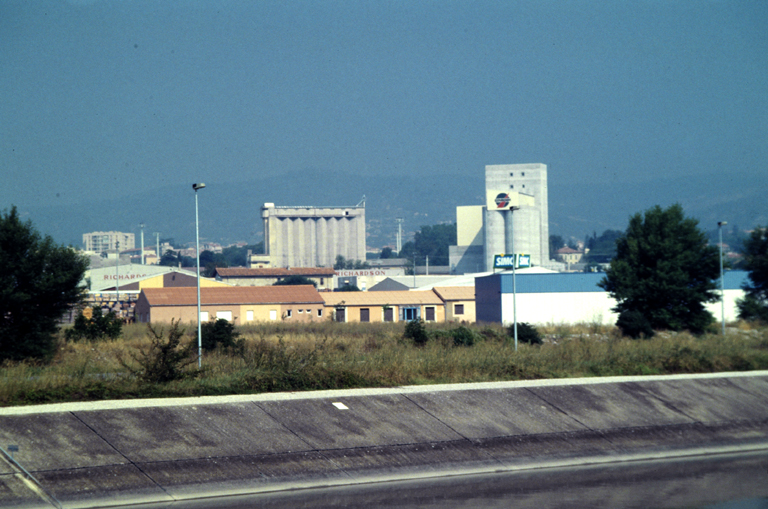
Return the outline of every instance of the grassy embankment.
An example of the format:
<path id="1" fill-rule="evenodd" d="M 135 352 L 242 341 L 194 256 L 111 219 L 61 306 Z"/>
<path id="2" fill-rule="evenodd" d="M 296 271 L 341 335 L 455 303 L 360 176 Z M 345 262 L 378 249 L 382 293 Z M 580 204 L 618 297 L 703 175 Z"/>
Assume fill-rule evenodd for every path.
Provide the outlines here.
<path id="1" fill-rule="evenodd" d="M 0 367 L 0 406 L 70 401 L 151 397 L 173 397 L 285 391 L 550 378 L 687 373 L 768 369 L 768 327 L 753 328 L 746 324 L 730 329 L 724 338 L 716 333 L 695 337 L 686 333 L 661 333 L 649 340 L 621 339 L 614 328 L 596 325 L 552 326 L 538 328 L 546 337 L 545 344 L 538 346 L 520 345 L 517 353 L 501 326 L 470 326 L 479 340 L 472 346 L 454 346 L 451 338 L 444 332 L 455 326 L 444 324 L 429 324 L 430 340 L 421 348 L 402 338 L 404 324 L 341 324 L 324 322 L 307 325 L 276 323 L 240 327 L 244 346 L 238 351 L 204 353 L 202 373 L 196 373 L 196 362 L 189 369 L 190 377 L 164 384 L 150 384 L 133 377 L 121 362 L 121 358 L 131 364 L 138 350 L 148 345 L 147 326 L 136 324 L 125 327 L 120 340 L 97 343 L 64 343 L 50 364 L 7 363 Z M 189 339 L 195 334 L 195 327 L 187 327 Z"/>

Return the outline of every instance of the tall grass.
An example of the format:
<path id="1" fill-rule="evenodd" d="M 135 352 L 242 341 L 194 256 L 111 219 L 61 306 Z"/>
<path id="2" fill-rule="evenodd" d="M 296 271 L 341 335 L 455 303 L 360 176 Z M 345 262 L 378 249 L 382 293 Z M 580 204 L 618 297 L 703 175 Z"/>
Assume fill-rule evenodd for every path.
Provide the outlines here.
<path id="1" fill-rule="evenodd" d="M 713 334 L 698 337 L 685 333 L 660 333 L 651 340 L 632 340 L 621 338 L 613 328 L 594 324 L 552 324 L 539 328 L 547 340 L 540 346 L 520 344 L 516 353 L 505 328 L 498 325 L 470 325 L 476 339 L 472 346 L 454 346 L 450 324 L 428 324 L 430 340 L 421 348 L 403 339 L 404 325 L 319 322 L 308 324 L 273 322 L 238 327 L 244 341 L 241 348 L 204 353 L 202 371 L 190 368 L 190 377 L 164 384 L 148 384 L 133 376 L 119 360 L 128 358 L 149 344 L 146 327 L 139 324 L 126 326 L 120 340 L 99 343 L 65 343 L 62 336 L 59 352 L 50 364 L 8 363 L 0 366 L 0 405 L 123 398 L 209 395 L 445 383 L 554 378 L 711 372 L 720 371 L 768 369 L 768 327 L 752 328 L 745 323 L 730 329 L 725 337 Z M 196 328 L 188 327 L 188 340 L 195 341 Z"/>

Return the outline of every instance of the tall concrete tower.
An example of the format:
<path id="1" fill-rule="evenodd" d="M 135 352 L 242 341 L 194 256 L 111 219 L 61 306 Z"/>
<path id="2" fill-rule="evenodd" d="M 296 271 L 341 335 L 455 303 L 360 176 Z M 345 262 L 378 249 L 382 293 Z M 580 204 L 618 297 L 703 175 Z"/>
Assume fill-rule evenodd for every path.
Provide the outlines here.
<path id="1" fill-rule="evenodd" d="M 486 270 L 492 270 L 494 254 L 511 254 L 513 242 L 515 252 L 530 254 L 532 263 L 539 266 L 549 263 L 547 166 L 543 164 L 513 164 L 509 165 L 486 165 L 486 194 L 516 193 L 533 197 L 533 205 L 521 205 L 519 210 L 510 211 L 508 207 L 487 207 L 484 224 L 484 251 Z"/>

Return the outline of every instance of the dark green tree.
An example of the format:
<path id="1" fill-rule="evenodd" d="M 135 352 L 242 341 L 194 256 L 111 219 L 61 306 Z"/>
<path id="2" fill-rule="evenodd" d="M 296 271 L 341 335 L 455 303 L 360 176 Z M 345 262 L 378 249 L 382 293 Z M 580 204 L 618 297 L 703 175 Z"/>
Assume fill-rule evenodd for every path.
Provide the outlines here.
<path id="1" fill-rule="evenodd" d="M 9 212 L 0 213 L 0 362 L 6 359 L 19 360 L 28 358 L 47 359 L 55 353 L 56 347 L 55 333 L 58 327 L 58 321 L 68 310 L 81 301 L 84 289 L 81 285 L 88 263 L 86 258 L 69 247 L 56 245 L 50 236 L 41 237 L 30 221 L 23 222 L 20 218 L 14 205 Z"/>
<path id="2" fill-rule="evenodd" d="M 744 242 L 744 268 L 749 272 L 748 281 L 743 287 L 746 296 L 737 302 L 740 318 L 748 320 L 759 320 L 768 322 L 768 228 L 757 227 Z"/>
<path id="3" fill-rule="evenodd" d="M 177 252 L 170 250 L 164 253 L 159 261 L 158 265 L 163 266 L 180 267 L 178 266 L 187 267 L 195 267 L 196 261 L 193 257 L 182 256 Z"/>
<path id="4" fill-rule="evenodd" d="M 393 250 L 389 247 L 383 247 L 380 254 L 380 259 L 388 259 L 393 257 Z"/>
<path id="5" fill-rule="evenodd" d="M 619 302 L 614 310 L 621 314 L 631 312 L 639 312 L 646 318 L 653 329 L 680 330 L 687 329 L 694 333 L 701 333 L 714 319 L 704 307 L 704 303 L 717 301 L 716 280 L 719 276 L 719 257 L 717 248 L 708 245 L 706 235 L 699 229 L 697 220 L 685 217 L 681 205 L 675 204 L 666 209 L 657 206 L 631 217 L 628 228 L 616 242 L 617 252 L 605 277 L 598 284 Z"/>
<path id="6" fill-rule="evenodd" d="M 227 349 L 236 348 L 241 346 L 240 333 L 235 330 L 235 325 L 227 320 L 222 318 L 201 323 L 201 342 L 203 350 L 210 351 L 219 348 Z"/>
<path id="7" fill-rule="evenodd" d="M 336 270 L 358 270 L 370 268 L 370 266 L 367 262 L 358 260 L 347 260 L 343 255 L 337 255 L 333 268 Z"/>
<path id="8" fill-rule="evenodd" d="M 334 291 L 339 292 L 357 292 L 361 291 L 360 288 L 355 285 L 347 283 L 341 286 L 334 290 Z"/>
<path id="9" fill-rule="evenodd" d="M 562 248 L 566 245 L 564 240 L 562 236 L 558 235 L 549 235 L 549 250 L 550 258 L 554 259 L 558 250 Z"/>
<path id="10" fill-rule="evenodd" d="M 298 275 L 291 275 L 279 280 L 273 284 L 273 286 L 292 285 L 311 285 L 316 287 L 317 283 L 310 279 L 304 276 Z"/>
<path id="11" fill-rule="evenodd" d="M 120 337 L 122 331 L 123 321 L 111 310 L 105 315 L 100 306 L 95 306 L 91 308 L 91 316 L 89 318 L 81 311 L 76 318 L 72 328 L 66 330 L 65 336 L 68 341 L 75 341 L 86 340 L 92 342 L 108 339 L 116 339 Z"/>
<path id="12" fill-rule="evenodd" d="M 587 262 L 598 263 L 609 263 L 616 254 L 616 241 L 622 236 L 624 232 L 617 230 L 605 230 L 599 237 L 594 232 L 592 237 L 587 237 L 585 247 L 589 250 L 585 257 Z"/>

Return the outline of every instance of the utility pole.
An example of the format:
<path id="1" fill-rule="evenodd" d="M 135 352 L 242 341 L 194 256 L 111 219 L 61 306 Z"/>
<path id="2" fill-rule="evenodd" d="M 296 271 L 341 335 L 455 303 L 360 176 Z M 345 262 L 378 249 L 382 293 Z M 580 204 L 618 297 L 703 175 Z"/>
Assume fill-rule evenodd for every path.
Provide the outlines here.
<path id="1" fill-rule="evenodd" d="M 145 265 L 144 244 L 144 223 L 140 223 L 141 231 L 141 265 Z"/>
<path id="2" fill-rule="evenodd" d="M 159 264 L 161 256 L 159 238 L 160 232 L 153 232 L 156 237 L 156 249 L 157 263 Z"/>
<path id="3" fill-rule="evenodd" d="M 119 291 L 119 241 L 116 241 L 116 298 L 116 305 L 118 308 L 118 318 L 120 314 L 119 312 L 120 310 Z"/>
<path id="4" fill-rule="evenodd" d="M 405 219 L 401 218 L 397 218 L 396 221 L 398 224 L 397 242 L 397 246 L 398 258 L 400 258 L 400 253 L 402 249 L 402 225 Z"/>

